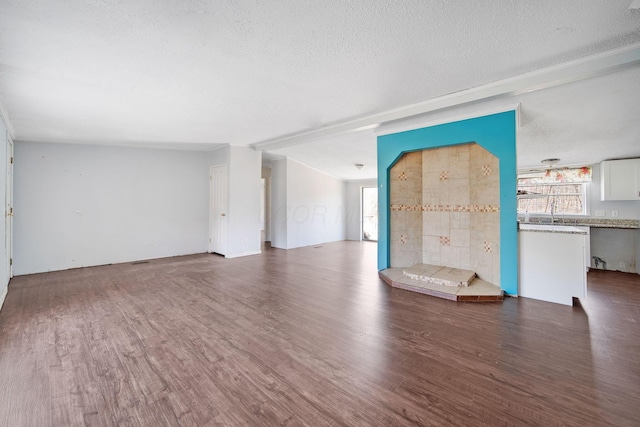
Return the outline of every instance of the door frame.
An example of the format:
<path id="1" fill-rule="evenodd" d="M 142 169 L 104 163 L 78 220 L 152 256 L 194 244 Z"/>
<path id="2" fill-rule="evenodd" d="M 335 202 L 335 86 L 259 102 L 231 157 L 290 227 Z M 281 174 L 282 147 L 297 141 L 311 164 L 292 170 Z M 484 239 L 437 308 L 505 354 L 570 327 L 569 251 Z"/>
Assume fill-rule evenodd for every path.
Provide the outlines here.
<path id="1" fill-rule="evenodd" d="M 224 249 L 221 251 L 219 247 L 214 248 L 214 213 L 215 209 L 214 204 L 215 197 L 214 196 L 214 190 L 215 188 L 213 178 L 215 169 L 224 168 L 227 182 L 226 188 L 224 189 L 225 193 L 223 196 L 226 200 L 226 205 L 225 209 L 227 212 L 222 212 L 225 216 L 224 221 L 225 235 L 228 227 L 228 203 L 229 203 L 228 196 L 228 164 L 220 164 L 216 165 L 210 166 L 210 170 L 209 209 L 209 236 L 208 253 L 217 253 L 222 255 L 226 255 L 226 247 L 228 242 L 223 242 Z M 229 237 L 226 235 L 225 239 Z"/>
<path id="2" fill-rule="evenodd" d="M 14 147 L 13 142 L 7 131 L 7 143 L 6 152 L 7 150 L 6 167 L 5 209 L 5 244 L 7 260 L 7 270 L 9 279 L 13 278 L 13 219 L 13 177 Z"/>

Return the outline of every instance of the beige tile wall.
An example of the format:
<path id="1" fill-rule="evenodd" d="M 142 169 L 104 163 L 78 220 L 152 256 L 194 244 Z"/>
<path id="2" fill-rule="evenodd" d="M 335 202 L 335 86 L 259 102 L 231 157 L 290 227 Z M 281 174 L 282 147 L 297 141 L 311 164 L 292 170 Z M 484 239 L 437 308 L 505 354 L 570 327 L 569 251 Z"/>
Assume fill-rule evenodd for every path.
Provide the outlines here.
<path id="1" fill-rule="evenodd" d="M 407 267 L 419 262 L 473 270 L 484 280 L 499 285 L 499 160 L 477 144 L 473 143 L 455 146 L 438 148 L 405 154 L 391 169 L 390 184 L 391 219 L 390 224 L 390 250 L 392 267 Z"/>
<path id="2" fill-rule="evenodd" d="M 390 201 L 392 208 L 390 214 L 390 261 L 392 267 L 408 267 L 422 262 L 422 211 L 418 209 L 422 204 L 422 156 L 420 152 L 406 153 L 390 170 Z M 399 211 L 393 208 L 400 207 Z"/>
<path id="3" fill-rule="evenodd" d="M 469 252 L 469 221 L 461 219 L 468 216 L 469 212 L 461 212 L 456 208 L 469 205 L 469 180 L 468 176 L 469 150 L 467 145 L 431 149 L 422 151 L 423 173 L 423 204 L 428 208 L 436 211 L 427 211 L 423 217 L 423 263 L 470 269 Z"/>
<path id="4" fill-rule="evenodd" d="M 500 210 L 492 212 L 471 212 L 471 269 L 476 272 L 479 277 L 498 286 L 500 282 L 499 244 L 500 240 Z M 469 169 L 471 186 L 470 191 L 470 201 L 472 205 L 485 206 L 499 206 L 500 202 L 499 161 L 496 157 L 477 144 L 470 144 L 470 165 Z"/>

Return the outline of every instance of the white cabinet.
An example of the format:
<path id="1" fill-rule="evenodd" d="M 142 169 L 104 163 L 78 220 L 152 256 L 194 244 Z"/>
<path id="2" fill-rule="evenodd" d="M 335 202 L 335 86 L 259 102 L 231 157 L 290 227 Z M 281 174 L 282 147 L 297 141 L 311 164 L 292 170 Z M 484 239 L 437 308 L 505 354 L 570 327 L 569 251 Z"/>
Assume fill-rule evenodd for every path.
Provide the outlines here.
<path id="1" fill-rule="evenodd" d="M 640 158 L 636 159 L 614 160 L 601 162 L 601 200 L 605 201 L 610 200 L 640 200 Z"/>
<path id="2" fill-rule="evenodd" d="M 585 258 L 586 233 L 575 227 L 558 226 L 520 225 L 519 238 L 519 296 L 567 305 L 572 305 L 573 297 L 582 298 L 586 297 L 587 289 Z"/>

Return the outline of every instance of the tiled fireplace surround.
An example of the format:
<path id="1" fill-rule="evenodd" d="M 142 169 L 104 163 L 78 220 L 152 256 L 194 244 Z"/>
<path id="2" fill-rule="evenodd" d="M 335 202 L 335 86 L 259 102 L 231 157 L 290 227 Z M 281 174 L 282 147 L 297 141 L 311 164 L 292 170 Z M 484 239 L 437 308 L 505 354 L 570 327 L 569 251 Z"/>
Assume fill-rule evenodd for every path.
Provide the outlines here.
<path id="1" fill-rule="evenodd" d="M 500 189 L 499 162 L 497 158 L 476 143 L 470 143 L 405 153 L 389 171 L 390 232 L 389 237 L 390 267 L 408 267 L 422 263 L 475 271 L 479 278 L 500 287 Z"/>

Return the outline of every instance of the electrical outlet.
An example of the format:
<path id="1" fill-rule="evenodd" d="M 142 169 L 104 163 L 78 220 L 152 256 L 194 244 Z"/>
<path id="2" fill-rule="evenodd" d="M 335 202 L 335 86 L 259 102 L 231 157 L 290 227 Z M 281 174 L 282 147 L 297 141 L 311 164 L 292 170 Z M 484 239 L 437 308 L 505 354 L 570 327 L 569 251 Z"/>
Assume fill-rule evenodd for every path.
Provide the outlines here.
<path id="1" fill-rule="evenodd" d="M 611 216 L 614 217 L 618 217 L 618 211 L 614 210 L 612 211 L 611 212 Z"/>
<path id="2" fill-rule="evenodd" d="M 605 211 L 603 210 L 596 210 L 595 212 L 595 216 L 598 217 L 604 217 L 605 215 Z"/>
<path id="3" fill-rule="evenodd" d="M 624 262 L 619 262 L 619 268 L 622 269 L 626 269 L 626 263 Z"/>

